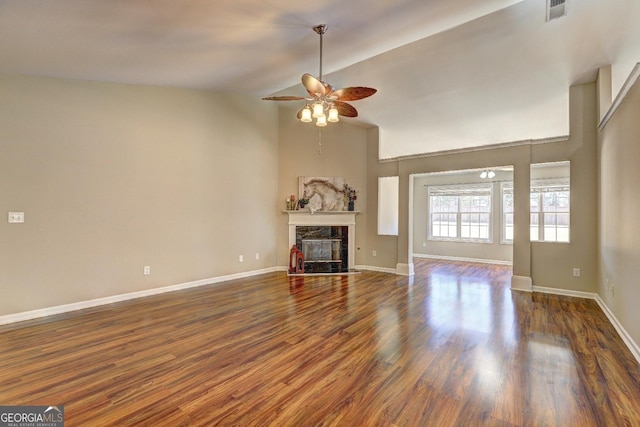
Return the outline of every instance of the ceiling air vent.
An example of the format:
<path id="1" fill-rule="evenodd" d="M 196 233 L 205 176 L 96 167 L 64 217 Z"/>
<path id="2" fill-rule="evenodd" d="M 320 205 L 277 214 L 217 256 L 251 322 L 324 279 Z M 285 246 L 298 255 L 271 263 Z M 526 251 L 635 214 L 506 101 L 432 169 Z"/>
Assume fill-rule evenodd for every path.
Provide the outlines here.
<path id="1" fill-rule="evenodd" d="M 547 21 L 549 21 L 562 17 L 566 15 L 566 0 L 547 0 Z"/>

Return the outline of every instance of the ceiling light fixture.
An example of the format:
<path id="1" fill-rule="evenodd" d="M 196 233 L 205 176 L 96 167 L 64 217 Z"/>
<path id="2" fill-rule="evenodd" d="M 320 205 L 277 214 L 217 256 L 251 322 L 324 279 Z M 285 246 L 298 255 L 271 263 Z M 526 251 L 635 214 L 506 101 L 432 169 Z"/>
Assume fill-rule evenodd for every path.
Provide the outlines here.
<path id="1" fill-rule="evenodd" d="M 488 178 L 490 179 L 494 178 L 496 174 L 495 173 L 493 170 L 484 170 L 486 171 L 482 171 L 480 175 L 480 178 L 484 179 Z"/>
<path id="2" fill-rule="evenodd" d="M 358 117 L 357 110 L 345 101 L 353 101 L 365 98 L 374 94 L 378 90 L 367 87 L 348 87 L 336 90 L 322 80 L 323 42 L 323 36 L 327 29 L 327 25 L 321 24 L 312 28 L 320 37 L 320 48 L 319 77 L 317 78 L 305 73 L 302 77 L 302 82 L 310 97 L 290 96 L 276 96 L 261 98 L 265 100 L 285 101 L 306 100 L 306 105 L 298 111 L 297 117 L 301 122 L 309 123 L 316 119 L 316 125 L 320 127 L 327 126 L 327 122 L 339 122 L 339 116 L 350 117 Z"/>

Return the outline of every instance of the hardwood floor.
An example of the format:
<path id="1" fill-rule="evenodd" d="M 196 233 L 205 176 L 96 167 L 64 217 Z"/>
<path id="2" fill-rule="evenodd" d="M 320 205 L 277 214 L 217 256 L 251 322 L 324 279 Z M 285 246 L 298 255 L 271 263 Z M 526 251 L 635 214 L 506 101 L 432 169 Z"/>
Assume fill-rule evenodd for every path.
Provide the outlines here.
<path id="1" fill-rule="evenodd" d="M 509 291 L 509 267 L 416 260 L 415 279 L 370 271 L 359 275 L 288 278 L 284 273 L 276 273 L 0 327 L 0 405 L 65 405 L 66 426 L 129 425 L 160 426 L 200 425 L 275 426 L 640 426 L 640 367 L 595 302 L 590 300 Z"/>

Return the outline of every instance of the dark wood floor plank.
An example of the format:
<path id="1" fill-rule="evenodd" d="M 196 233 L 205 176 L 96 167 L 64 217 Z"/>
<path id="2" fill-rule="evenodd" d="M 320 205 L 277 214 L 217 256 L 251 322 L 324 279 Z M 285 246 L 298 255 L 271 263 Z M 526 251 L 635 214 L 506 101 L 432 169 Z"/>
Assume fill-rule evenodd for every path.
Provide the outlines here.
<path id="1" fill-rule="evenodd" d="M 510 267 L 416 259 L 416 276 L 410 278 L 374 272 L 345 276 L 288 276 L 281 272 L 170 293 L 0 327 L 0 405 L 64 404 L 67 425 L 276 426 L 425 426 L 535 426 L 640 426 L 640 367 L 594 301 L 550 295 L 513 292 L 509 289 Z"/>

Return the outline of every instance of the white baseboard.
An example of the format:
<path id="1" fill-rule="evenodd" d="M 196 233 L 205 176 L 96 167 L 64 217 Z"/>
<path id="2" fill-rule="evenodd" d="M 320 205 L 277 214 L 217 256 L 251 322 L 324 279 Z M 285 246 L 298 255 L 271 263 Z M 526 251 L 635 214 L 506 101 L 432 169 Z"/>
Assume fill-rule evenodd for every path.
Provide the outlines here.
<path id="1" fill-rule="evenodd" d="M 394 274 L 398 274 L 396 270 L 397 269 L 390 268 L 373 266 L 363 265 L 356 265 L 355 267 L 357 271 L 358 270 L 370 271 L 386 273 Z"/>
<path id="2" fill-rule="evenodd" d="M 535 292 L 551 294 L 574 297 L 590 299 L 595 299 L 597 294 L 588 292 L 568 290 L 564 289 L 533 286 L 531 291 Z"/>
<path id="3" fill-rule="evenodd" d="M 637 361 L 640 363 L 640 347 L 627 332 L 613 313 L 602 299 L 599 294 L 577 291 L 573 291 L 561 289 L 534 286 L 532 291 L 537 292 L 567 296 L 591 299 L 595 300 L 604 313 L 605 315 L 614 327 Z"/>
<path id="4" fill-rule="evenodd" d="M 524 291 L 528 292 L 532 292 L 532 278 L 527 276 L 519 276 L 513 275 L 511 279 L 511 289 L 514 290 Z"/>
<path id="5" fill-rule="evenodd" d="M 638 362 L 640 364 L 640 347 L 633 339 L 628 333 L 599 295 L 595 293 L 595 299 L 598 304 L 601 308 L 616 330 L 632 353 Z"/>
<path id="6" fill-rule="evenodd" d="M 78 302 L 18 313 L 0 316 L 0 325 L 8 324 L 53 315 L 119 302 L 180 290 L 201 286 L 219 283 L 277 271 L 281 271 L 279 267 L 264 269 L 193 281 L 174 285 L 117 295 Z"/>
<path id="7" fill-rule="evenodd" d="M 431 259 L 451 261 L 470 262 L 487 264 L 506 265 L 512 265 L 511 261 L 498 260 L 484 259 L 475 258 L 459 257 L 447 256 L 424 254 L 415 254 L 414 252 L 413 257 L 418 258 Z"/>

